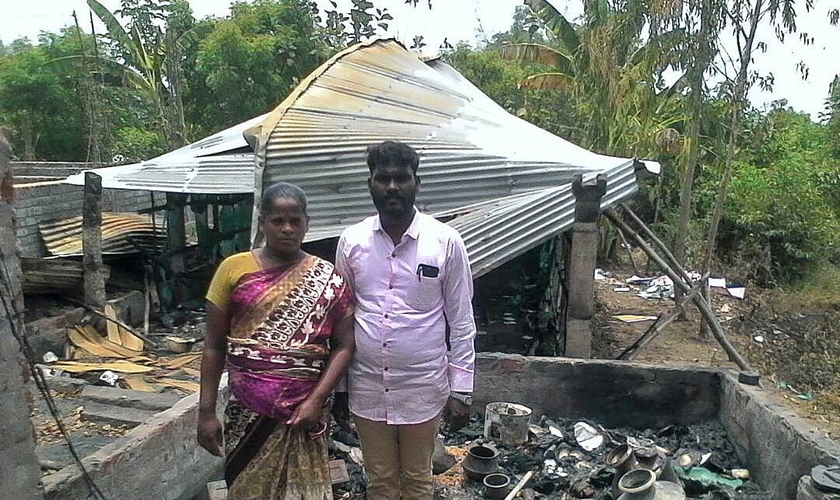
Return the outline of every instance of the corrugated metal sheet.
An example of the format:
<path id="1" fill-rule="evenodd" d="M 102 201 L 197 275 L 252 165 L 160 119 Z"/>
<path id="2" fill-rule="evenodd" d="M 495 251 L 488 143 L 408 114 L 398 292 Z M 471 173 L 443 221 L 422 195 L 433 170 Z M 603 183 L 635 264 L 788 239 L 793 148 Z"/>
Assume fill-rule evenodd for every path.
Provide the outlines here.
<path id="1" fill-rule="evenodd" d="M 340 52 L 306 78 L 275 111 L 158 158 L 136 165 L 97 170 L 105 187 L 198 193 L 220 193 L 261 192 L 262 187 L 281 180 L 300 185 L 309 195 L 312 220 L 308 241 L 337 236 L 344 228 L 375 212 L 367 190 L 366 146 L 391 138 L 413 145 L 421 155 L 420 175 L 422 183 L 417 202 L 419 209 L 436 216 L 459 215 L 448 223 L 462 231 L 477 277 L 569 227 L 574 213 L 570 182 L 578 173 L 588 177 L 603 173 L 608 174 L 608 192 L 604 199 L 604 208 L 633 195 L 636 189 L 636 170 L 658 173 L 659 164 L 593 154 L 508 113 L 442 60 L 425 61 L 393 40 L 375 40 Z M 256 152 L 249 152 L 245 131 L 253 135 Z M 81 175 L 67 181 L 82 184 Z"/>
<path id="2" fill-rule="evenodd" d="M 269 115 L 265 114 L 252 119 L 161 156 L 141 163 L 96 169 L 95 173 L 102 177 L 102 185 L 106 188 L 143 190 L 180 193 L 217 194 L 254 193 L 254 154 L 244 137 L 244 131 L 263 121 Z M 76 185 L 84 185 L 84 172 L 66 178 L 65 182 Z"/>
<path id="3" fill-rule="evenodd" d="M 420 175 L 422 182 L 417 201 L 418 209 L 436 216 L 461 213 L 448 223 L 460 230 L 469 252 L 474 275 L 478 277 L 571 226 L 575 206 L 570 183 L 578 173 L 588 178 L 604 172 L 608 177 L 608 192 L 604 199 L 604 207 L 631 196 L 637 188 L 635 170 L 644 164 L 632 160 L 594 154 L 509 114 L 453 69 L 440 60 L 425 62 L 395 41 L 376 41 L 340 53 L 305 80 L 263 123 L 257 151 L 258 168 L 256 190 L 282 180 L 302 186 L 309 196 L 312 221 L 309 240 L 338 236 L 345 227 L 374 213 L 367 187 L 366 146 L 389 139 L 410 143 L 421 155 Z M 658 172 L 658 165 L 650 164 L 651 169 Z"/>
<path id="4" fill-rule="evenodd" d="M 139 247 L 145 251 L 158 250 L 163 244 L 165 235 L 160 223 L 154 228 L 148 216 L 128 213 L 102 213 L 102 254 L 107 255 L 118 255 L 136 253 Z M 70 218 L 39 224 L 39 228 L 48 253 L 54 256 L 67 256 L 82 255 L 83 251 L 82 234 L 82 216 L 75 216 Z"/>

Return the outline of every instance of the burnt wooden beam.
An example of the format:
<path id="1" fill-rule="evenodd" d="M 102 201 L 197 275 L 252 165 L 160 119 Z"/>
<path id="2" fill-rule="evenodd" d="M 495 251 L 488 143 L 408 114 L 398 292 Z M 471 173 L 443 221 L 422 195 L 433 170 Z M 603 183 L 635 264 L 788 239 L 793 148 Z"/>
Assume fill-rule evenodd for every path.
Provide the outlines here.
<path id="1" fill-rule="evenodd" d="M 104 305 L 106 299 L 105 286 L 105 279 L 102 255 L 102 214 L 101 209 L 102 187 L 102 180 L 100 176 L 88 170 L 84 175 L 83 216 L 83 242 L 84 298 L 85 302 L 100 307 Z"/>
<path id="2" fill-rule="evenodd" d="M 700 291 L 709 278 L 707 274 L 692 288 L 690 292 L 683 297 L 676 306 L 666 313 L 660 316 L 642 336 L 620 354 L 616 359 L 619 360 L 633 360 L 643 348 L 653 340 L 684 312 L 686 306 Z"/>
<path id="3" fill-rule="evenodd" d="M 732 361 L 749 376 L 750 384 L 757 379 L 748 363 L 737 351 L 729 341 L 723 328 L 717 319 L 709 303 L 701 295 L 696 294 L 692 299 L 702 315 L 710 325 L 713 335 Z M 672 266 L 655 251 L 651 247 L 639 233 L 630 228 L 622 219 L 610 211 L 604 213 L 618 228 L 634 238 L 641 249 L 647 253 L 651 258 L 669 277 L 673 282 L 675 287 L 679 287 L 686 295 L 692 290 L 689 284 L 692 280 L 685 281 Z M 680 274 L 687 276 L 686 271 L 676 264 Z"/>
<path id="4" fill-rule="evenodd" d="M 167 254 L 169 258 L 170 269 L 173 273 L 172 280 L 173 291 L 175 304 L 181 304 L 185 301 L 186 293 L 183 277 L 186 270 L 186 258 L 185 254 L 186 242 L 185 209 L 188 195 L 173 193 L 166 193 L 167 208 L 166 215 L 167 230 L 166 239 Z"/>

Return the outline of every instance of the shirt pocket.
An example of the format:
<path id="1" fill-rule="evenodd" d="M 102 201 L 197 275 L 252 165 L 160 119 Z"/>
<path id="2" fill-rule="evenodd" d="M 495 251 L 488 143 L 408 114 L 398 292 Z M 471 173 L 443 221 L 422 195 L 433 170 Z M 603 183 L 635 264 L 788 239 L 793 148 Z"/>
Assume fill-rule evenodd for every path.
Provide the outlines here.
<path id="1" fill-rule="evenodd" d="M 419 277 L 416 283 L 409 287 L 407 291 L 406 304 L 413 309 L 420 312 L 426 312 L 432 309 L 442 297 L 442 285 L 441 276 L 436 277 Z"/>

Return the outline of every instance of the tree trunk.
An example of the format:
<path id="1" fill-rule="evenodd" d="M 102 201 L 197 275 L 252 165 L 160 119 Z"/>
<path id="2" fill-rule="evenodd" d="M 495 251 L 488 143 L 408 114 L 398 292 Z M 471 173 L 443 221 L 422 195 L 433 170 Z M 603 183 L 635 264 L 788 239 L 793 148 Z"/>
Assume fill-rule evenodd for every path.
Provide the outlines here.
<path id="1" fill-rule="evenodd" d="M 36 161 L 35 146 L 34 128 L 32 124 L 32 120 L 30 114 L 24 110 L 22 118 L 22 131 L 24 146 L 24 159 L 27 161 Z"/>
<path id="2" fill-rule="evenodd" d="M 683 175 L 680 199 L 680 215 L 674 249 L 674 254 L 681 265 L 686 268 L 686 244 L 691 218 L 692 199 L 694 178 L 699 157 L 699 112 L 695 110 L 696 114 L 693 118 L 689 128 L 689 136 L 688 140 L 690 150 Z M 682 296 L 681 292 L 675 295 L 675 299 L 678 303 Z M 693 89 L 692 92 L 700 92 L 700 89 Z M 699 83 L 702 87 L 702 77 Z"/>
<path id="3" fill-rule="evenodd" d="M 718 185 L 714 210 L 710 224 L 704 258 L 701 269 L 701 274 L 709 273 L 714 254 L 717 236 L 732 175 L 744 102 L 746 101 L 748 71 L 751 60 L 758 25 L 761 18 L 764 4 L 763 0 L 757 0 L 750 19 L 750 30 L 739 55 L 740 65 L 733 94 L 733 99 L 730 120 L 730 133 L 726 152 L 724 169 Z M 701 335 L 708 336 L 709 332 L 707 323 L 701 319 Z M 705 300 L 710 301 L 710 291 L 707 285 L 703 291 Z"/>
<path id="4" fill-rule="evenodd" d="M 691 122 L 689 126 L 689 152 L 682 182 L 680 201 L 680 216 L 675 244 L 674 253 L 680 265 L 686 267 L 686 251 L 687 239 L 690 225 L 694 177 L 699 160 L 700 146 L 700 122 L 702 118 L 702 108 L 704 88 L 703 77 L 712 62 L 712 43 L 714 19 L 717 13 L 712 11 L 711 0 L 703 0 L 701 4 L 700 25 L 695 48 L 695 60 L 690 69 L 689 82 L 691 90 Z M 679 287 L 675 287 L 675 302 L 679 304 L 684 295 Z M 680 319 L 685 319 L 685 310 L 680 313 Z"/>
<path id="5" fill-rule="evenodd" d="M 171 138 L 169 138 L 170 144 L 177 148 L 187 144 L 187 137 L 182 95 L 182 73 L 180 65 L 181 59 L 181 52 L 177 44 L 174 33 L 167 32 L 166 36 L 167 54 L 166 70 L 168 83 L 167 102 L 167 106 L 169 110 L 169 119 Z"/>

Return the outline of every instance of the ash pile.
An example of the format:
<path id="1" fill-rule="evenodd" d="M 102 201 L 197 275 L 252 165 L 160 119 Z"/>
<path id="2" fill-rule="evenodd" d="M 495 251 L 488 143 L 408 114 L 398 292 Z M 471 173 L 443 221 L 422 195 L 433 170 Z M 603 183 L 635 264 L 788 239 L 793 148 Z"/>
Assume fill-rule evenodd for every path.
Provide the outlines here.
<path id="1" fill-rule="evenodd" d="M 625 500 L 641 499 L 770 500 L 771 496 L 750 479 L 750 471 L 743 467 L 722 426 L 716 421 L 693 425 L 674 425 L 659 429 L 607 428 L 594 421 L 543 417 L 535 422 L 531 422 L 531 409 L 511 403 L 490 403 L 484 418 L 474 417 L 468 426 L 454 433 L 443 432 L 434 459 L 436 498 L 457 500 L 482 498 L 568 500 L 572 499 Z M 350 446 L 337 439 L 333 440 L 333 457 L 348 461 L 351 474 L 346 483 L 337 486 L 335 498 L 364 499 L 363 457 L 355 441 L 346 436 L 338 438 L 352 442 Z"/>

